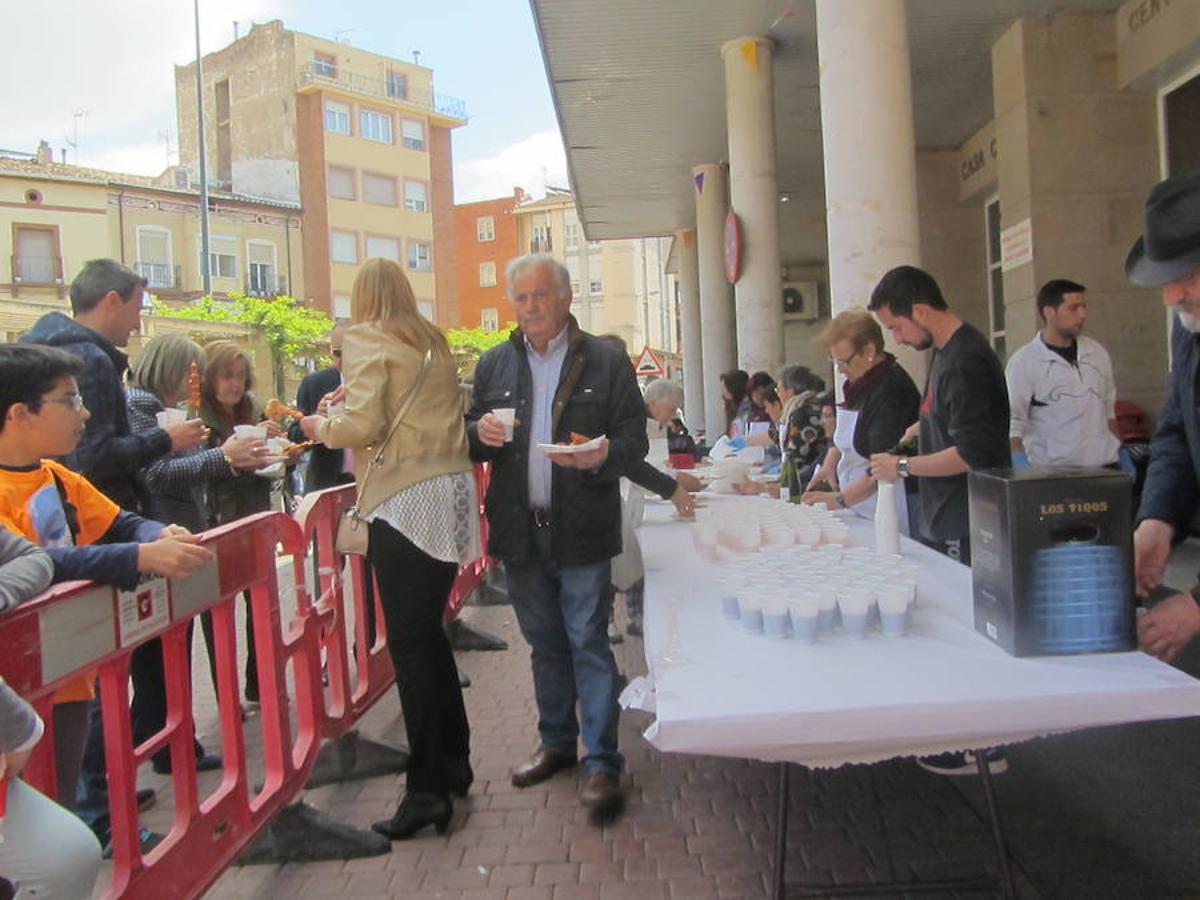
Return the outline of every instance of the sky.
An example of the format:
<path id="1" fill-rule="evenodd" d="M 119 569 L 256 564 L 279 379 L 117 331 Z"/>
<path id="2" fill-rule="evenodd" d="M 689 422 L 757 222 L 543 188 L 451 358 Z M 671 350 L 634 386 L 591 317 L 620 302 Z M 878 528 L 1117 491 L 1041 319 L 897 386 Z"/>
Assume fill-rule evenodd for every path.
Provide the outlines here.
<path id="1" fill-rule="evenodd" d="M 434 69 L 435 90 L 465 100 L 470 122 L 453 133 L 456 201 L 464 202 L 510 195 L 516 185 L 539 197 L 546 185 L 567 186 L 566 165 L 528 0 L 247 0 L 200 0 L 201 51 L 208 54 L 232 42 L 235 19 L 244 35 L 252 23 L 280 18 L 288 28 L 323 37 L 348 40 L 358 48 L 408 60 L 419 50 L 421 64 Z M 4 30 L 23 39 L 10 42 L 0 60 L 0 83 L 6 84 L 0 140 L 1 149 L 32 152 L 43 138 L 55 149 L 55 160 L 66 147 L 68 163 L 153 176 L 178 159 L 167 152 L 177 149 L 173 66 L 195 59 L 193 0 L 59 0 L 51 16 L 40 3 L 3 3 Z"/>

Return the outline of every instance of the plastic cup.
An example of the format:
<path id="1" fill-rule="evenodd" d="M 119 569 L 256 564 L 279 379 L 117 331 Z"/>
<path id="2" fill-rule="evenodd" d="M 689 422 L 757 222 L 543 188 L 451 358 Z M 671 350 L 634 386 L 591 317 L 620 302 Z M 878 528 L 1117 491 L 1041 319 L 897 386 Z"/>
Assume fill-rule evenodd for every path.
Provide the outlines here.
<path id="1" fill-rule="evenodd" d="M 869 592 L 859 589 L 852 588 L 837 593 L 837 602 L 841 617 L 843 629 L 847 637 L 861 639 L 865 637 L 868 621 L 868 615 L 873 602 L 873 597 Z"/>
<path id="2" fill-rule="evenodd" d="M 504 425 L 505 431 L 505 442 L 511 442 L 514 438 L 515 414 L 515 408 L 497 408 L 492 410 L 492 414 Z"/>
<path id="3" fill-rule="evenodd" d="M 805 643 L 811 643 L 815 641 L 819 630 L 819 606 L 815 592 L 808 592 L 788 602 L 788 609 L 793 636 L 795 640 Z"/>
<path id="4" fill-rule="evenodd" d="M 252 425 L 234 425 L 234 433 L 237 437 L 250 438 L 265 440 L 267 437 L 267 431 L 264 426 Z"/>
<path id="5" fill-rule="evenodd" d="M 739 598 L 740 617 L 743 629 L 749 634 L 761 634 L 764 630 L 764 618 L 762 604 L 760 599 L 748 592 Z"/>
<path id="6" fill-rule="evenodd" d="M 164 428 L 170 425 L 186 421 L 187 413 L 181 409 L 170 407 L 156 413 L 156 420 L 159 427 Z"/>
<path id="7" fill-rule="evenodd" d="M 781 599 L 775 599 L 765 605 L 763 611 L 763 627 L 766 637 L 773 639 L 787 639 L 789 632 L 789 612 L 786 603 Z"/>
<path id="8" fill-rule="evenodd" d="M 908 599 L 903 593 L 895 591 L 885 591 L 878 598 L 882 634 L 886 637 L 902 637 L 908 629 L 909 623 L 909 612 Z"/>

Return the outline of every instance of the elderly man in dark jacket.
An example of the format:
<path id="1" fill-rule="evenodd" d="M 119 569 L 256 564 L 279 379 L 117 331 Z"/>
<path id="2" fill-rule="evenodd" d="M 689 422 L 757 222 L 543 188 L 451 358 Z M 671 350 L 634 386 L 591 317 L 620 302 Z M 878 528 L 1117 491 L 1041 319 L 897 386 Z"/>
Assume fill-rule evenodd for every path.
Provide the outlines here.
<path id="1" fill-rule="evenodd" d="M 1126 274 L 1134 284 L 1160 287 L 1164 304 L 1175 312 L 1172 333 L 1172 366 L 1167 397 L 1151 447 L 1151 459 L 1140 505 L 1135 536 L 1135 564 L 1138 592 L 1144 596 L 1161 585 L 1173 543 L 1185 537 L 1200 500 L 1200 373 L 1200 172 L 1170 178 L 1154 187 L 1146 202 L 1144 234 L 1136 242 L 1126 261 Z M 1200 585 L 1159 602 L 1138 620 L 1139 640 L 1144 650 L 1166 661 L 1174 658 L 1200 631 Z"/>
<path id="2" fill-rule="evenodd" d="M 519 788 L 536 784 L 575 764 L 581 730 L 586 753 L 583 759 L 586 775 L 580 799 L 587 806 L 606 806 L 619 800 L 622 757 L 618 750 L 617 669 L 605 634 L 610 611 L 610 562 L 621 550 L 620 476 L 648 452 L 645 411 L 633 370 L 623 354 L 581 330 L 569 312 L 571 296 L 568 271 L 553 258 L 535 255 L 518 258 L 508 266 L 509 293 L 519 327 L 505 343 L 487 352 L 477 366 L 467 428 L 473 457 L 494 464 L 486 508 L 491 527 L 489 551 L 504 562 L 511 596 L 520 627 L 531 648 L 540 744 L 532 758 L 512 771 L 512 783 Z M 537 445 L 568 444 L 574 434 L 600 439 L 598 448 L 578 453 L 546 452 Z M 505 425 L 493 410 L 515 409 L 513 439 L 506 441 Z"/>

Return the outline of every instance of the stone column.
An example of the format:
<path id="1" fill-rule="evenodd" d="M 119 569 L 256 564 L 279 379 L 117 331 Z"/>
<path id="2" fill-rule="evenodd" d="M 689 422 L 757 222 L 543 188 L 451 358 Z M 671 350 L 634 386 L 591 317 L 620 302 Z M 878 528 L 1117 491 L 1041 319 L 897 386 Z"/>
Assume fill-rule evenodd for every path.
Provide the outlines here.
<path id="1" fill-rule="evenodd" d="M 909 50 L 904 0 L 873 0 L 869 3 L 843 0 L 816 0 L 816 7 L 829 257 L 829 283 L 833 315 L 853 306 L 865 306 L 880 277 L 896 265 L 920 265 L 919 219 Z M 919 385 L 924 382 L 925 355 L 907 351 L 897 354 Z"/>
<path id="2" fill-rule="evenodd" d="M 748 35 L 725 43 L 722 47 L 726 81 L 726 104 L 729 156 L 730 206 L 739 217 L 744 231 L 745 251 L 742 273 L 735 285 L 737 320 L 738 366 L 752 373 L 762 369 L 777 377 L 784 360 L 778 208 L 773 107 L 772 40 Z"/>
<path id="3" fill-rule="evenodd" d="M 696 235 L 700 305 L 700 327 L 703 368 L 704 417 L 707 427 L 706 434 L 710 445 L 724 432 L 725 416 L 719 376 L 723 372 L 736 367 L 736 340 L 733 293 L 725 273 L 723 259 L 723 228 L 728 207 L 726 175 L 720 164 L 703 164 L 692 169 L 696 204 Z"/>
<path id="4" fill-rule="evenodd" d="M 675 244 L 678 257 L 678 280 L 680 304 L 681 335 L 684 377 L 684 409 L 688 426 L 691 431 L 697 432 L 705 430 L 704 375 L 701 330 L 701 316 L 697 244 L 695 231 L 691 229 L 682 229 L 675 232 Z"/>

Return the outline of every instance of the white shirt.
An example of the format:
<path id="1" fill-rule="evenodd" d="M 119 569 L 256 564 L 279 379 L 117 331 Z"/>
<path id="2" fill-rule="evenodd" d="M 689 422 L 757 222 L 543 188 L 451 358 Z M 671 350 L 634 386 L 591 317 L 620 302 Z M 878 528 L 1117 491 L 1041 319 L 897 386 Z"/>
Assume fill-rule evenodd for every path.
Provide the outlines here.
<path id="1" fill-rule="evenodd" d="M 1013 354 L 1005 368 L 1011 412 L 1010 436 L 1022 439 L 1030 463 L 1035 466 L 1101 466 L 1117 462 L 1119 442 L 1109 429 L 1108 421 L 1115 417 L 1116 390 L 1109 355 L 1097 341 L 1082 335 L 1077 338 L 1077 361 L 1075 366 L 1045 345 L 1040 333 Z"/>

